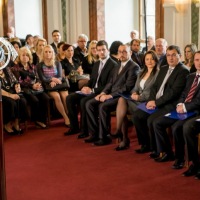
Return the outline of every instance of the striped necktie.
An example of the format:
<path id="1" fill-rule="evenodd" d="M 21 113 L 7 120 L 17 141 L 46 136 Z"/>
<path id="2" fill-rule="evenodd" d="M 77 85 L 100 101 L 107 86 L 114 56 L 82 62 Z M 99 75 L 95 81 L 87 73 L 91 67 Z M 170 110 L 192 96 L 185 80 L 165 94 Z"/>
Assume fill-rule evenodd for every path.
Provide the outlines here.
<path id="1" fill-rule="evenodd" d="M 197 75 L 195 78 L 193 83 L 187 96 L 185 100 L 185 102 L 190 102 L 192 99 L 194 95 L 196 89 L 198 85 L 198 80 L 200 76 L 200 75 Z"/>

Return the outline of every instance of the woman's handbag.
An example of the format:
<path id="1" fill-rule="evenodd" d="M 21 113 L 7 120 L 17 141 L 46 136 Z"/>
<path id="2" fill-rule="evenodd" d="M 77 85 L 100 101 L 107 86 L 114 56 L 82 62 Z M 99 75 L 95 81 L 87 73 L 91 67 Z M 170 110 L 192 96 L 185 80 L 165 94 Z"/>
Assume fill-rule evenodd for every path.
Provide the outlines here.
<path id="1" fill-rule="evenodd" d="M 45 83 L 43 84 L 45 89 L 45 90 L 50 92 L 51 91 L 63 91 L 68 90 L 70 86 L 69 83 L 68 79 L 64 78 L 63 77 L 62 82 L 61 84 L 56 84 L 56 86 L 52 87 L 51 87 L 49 83 Z"/>
<path id="2" fill-rule="evenodd" d="M 88 79 L 89 80 L 90 79 L 89 74 L 85 74 L 81 75 L 75 70 L 72 70 L 69 75 L 69 78 L 72 83 L 76 83 L 77 82 L 80 80 Z"/>
<path id="3" fill-rule="evenodd" d="M 44 92 L 43 86 L 40 90 L 36 90 L 28 88 L 23 88 L 22 91 L 26 94 L 31 94 L 36 95 Z"/>

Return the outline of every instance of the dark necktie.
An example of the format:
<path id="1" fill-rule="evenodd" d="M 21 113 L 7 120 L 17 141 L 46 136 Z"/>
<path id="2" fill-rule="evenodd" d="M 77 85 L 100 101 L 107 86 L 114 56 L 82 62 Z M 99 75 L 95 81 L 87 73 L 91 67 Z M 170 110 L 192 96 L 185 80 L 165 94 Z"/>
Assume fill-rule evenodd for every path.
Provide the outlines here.
<path id="1" fill-rule="evenodd" d="M 103 69 L 103 65 L 104 66 L 102 61 L 100 61 L 100 63 L 98 71 L 98 75 L 97 80 L 95 86 L 96 89 L 98 87 L 98 83 L 102 69 Z"/>
<path id="2" fill-rule="evenodd" d="M 185 102 L 190 102 L 192 99 L 194 95 L 196 89 L 198 85 L 198 80 L 200 76 L 200 75 L 197 75 L 195 78 L 193 83 L 187 96 L 185 100 Z"/>

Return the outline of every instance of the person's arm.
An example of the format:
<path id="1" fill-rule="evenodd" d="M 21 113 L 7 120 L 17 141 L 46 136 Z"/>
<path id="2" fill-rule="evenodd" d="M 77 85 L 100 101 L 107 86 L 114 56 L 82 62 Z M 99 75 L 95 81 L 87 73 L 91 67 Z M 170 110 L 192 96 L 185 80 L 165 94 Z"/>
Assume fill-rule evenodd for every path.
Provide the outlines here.
<path id="1" fill-rule="evenodd" d="M 8 97 L 14 99 L 15 100 L 20 99 L 19 95 L 17 94 L 13 94 L 6 91 L 2 89 L 1 90 L 2 96 Z"/>

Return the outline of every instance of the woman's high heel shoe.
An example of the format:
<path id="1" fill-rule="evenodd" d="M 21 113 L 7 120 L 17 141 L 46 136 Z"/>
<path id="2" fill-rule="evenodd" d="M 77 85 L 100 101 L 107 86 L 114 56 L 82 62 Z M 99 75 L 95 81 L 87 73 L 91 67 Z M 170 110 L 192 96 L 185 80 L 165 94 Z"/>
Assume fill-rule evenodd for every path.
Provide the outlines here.
<path id="1" fill-rule="evenodd" d="M 110 135 L 111 137 L 116 139 L 119 138 L 122 140 L 123 139 L 123 135 L 122 132 L 117 132 L 114 134 L 110 133 Z"/>
<path id="2" fill-rule="evenodd" d="M 119 151 L 128 149 L 130 146 L 130 141 L 128 138 L 126 142 L 122 142 L 123 144 L 118 146 L 118 147 L 115 148 L 116 151 Z"/>

